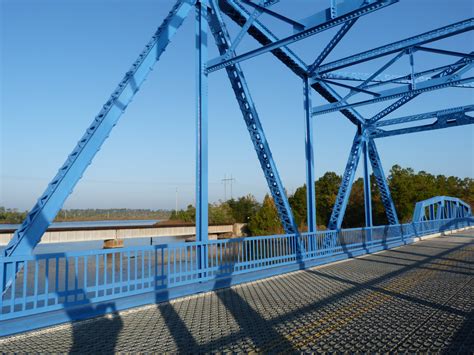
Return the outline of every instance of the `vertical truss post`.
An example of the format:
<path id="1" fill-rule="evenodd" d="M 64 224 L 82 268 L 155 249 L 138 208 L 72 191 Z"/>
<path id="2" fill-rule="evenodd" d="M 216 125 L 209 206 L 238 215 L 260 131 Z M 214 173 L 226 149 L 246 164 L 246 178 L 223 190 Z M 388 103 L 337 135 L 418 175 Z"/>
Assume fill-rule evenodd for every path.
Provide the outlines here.
<path id="1" fill-rule="evenodd" d="M 306 174 L 307 196 L 307 220 L 308 232 L 313 233 L 317 231 L 316 210 L 315 187 L 314 160 L 313 135 L 313 123 L 311 111 L 312 108 L 311 103 L 311 88 L 308 77 L 303 78 L 304 107 L 305 117 L 305 140 Z"/>
<path id="2" fill-rule="evenodd" d="M 380 191 L 381 199 L 384 206 L 387 218 L 390 224 L 394 225 L 399 223 L 396 211 L 387 182 L 381 163 L 379 155 L 377 151 L 375 143 L 373 139 L 369 138 L 368 143 L 368 154 L 372 167 L 373 172 L 376 180 L 377 185 Z"/>
<path id="3" fill-rule="evenodd" d="M 226 70 L 244 119 L 267 182 L 285 232 L 289 234 L 297 233 L 298 231 L 288 200 L 267 140 L 254 103 L 251 96 L 242 70 L 239 64 L 233 64 L 226 67 Z M 228 33 L 220 14 L 218 4 L 212 0 L 212 8 L 209 12 L 209 25 L 219 51 L 221 55 L 225 55 L 228 51 L 232 44 Z M 231 57 L 235 55 L 232 51 Z"/>
<path id="4" fill-rule="evenodd" d="M 444 207 L 442 202 L 440 202 L 437 204 L 436 219 L 439 220 L 443 218 L 442 216 L 442 212 L 443 208 Z"/>
<path id="5" fill-rule="evenodd" d="M 373 223 L 372 216 L 372 212 L 371 189 L 369 169 L 369 165 L 370 163 L 368 155 L 368 144 L 367 140 L 364 140 L 363 147 L 363 158 L 364 178 L 363 176 L 364 182 L 364 195 L 365 217 L 365 224 L 367 228 L 372 227 Z"/>
<path id="6" fill-rule="evenodd" d="M 356 170 L 359 162 L 363 144 L 364 144 L 364 139 L 358 130 L 355 135 L 349 156 L 335 203 L 333 208 L 328 227 L 331 230 L 335 230 L 341 228 L 344 215 L 350 195 L 351 190 Z"/>
<path id="7" fill-rule="evenodd" d="M 207 0 L 201 0 L 196 3 L 196 50 L 197 54 L 196 63 L 196 119 L 197 117 L 196 126 L 196 242 L 208 242 L 208 101 L 207 92 L 208 76 L 206 69 L 207 57 Z M 201 250 L 201 258 L 200 262 L 203 263 L 204 250 Z"/>

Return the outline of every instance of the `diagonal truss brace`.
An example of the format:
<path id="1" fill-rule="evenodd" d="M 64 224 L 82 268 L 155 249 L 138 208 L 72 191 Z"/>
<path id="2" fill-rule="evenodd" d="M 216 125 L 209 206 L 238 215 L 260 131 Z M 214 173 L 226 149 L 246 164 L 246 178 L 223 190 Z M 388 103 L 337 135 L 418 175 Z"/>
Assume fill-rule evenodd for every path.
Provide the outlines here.
<path id="1" fill-rule="evenodd" d="M 328 226 L 330 230 L 341 229 L 343 219 L 347 206 L 360 157 L 367 144 L 367 153 L 376 181 L 378 187 L 380 191 L 382 202 L 384 206 L 389 224 L 398 224 L 398 218 L 386 179 L 383 171 L 380 159 L 375 144 L 372 139 L 368 138 L 363 134 L 357 132 L 353 142 L 342 180 Z M 366 211 L 367 215 L 371 215 L 370 211 Z M 366 205 L 367 209 L 370 206 Z"/>
<path id="2" fill-rule="evenodd" d="M 226 67 L 227 73 L 242 113 L 253 144 L 269 187 L 271 193 L 281 221 L 286 233 L 290 234 L 297 232 L 297 227 L 282 183 L 267 140 L 243 73 L 239 64 L 235 64 Z M 220 17 L 220 13 L 215 9 L 217 5 L 213 8 L 209 10 L 209 25 L 217 46 L 221 54 L 226 53 L 231 46 L 230 38 L 224 23 Z"/>
<path id="3" fill-rule="evenodd" d="M 29 213 L 21 226 L 16 232 L 2 254 L 6 256 L 30 254 L 54 219 L 66 199 L 72 191 L 79 180 L 106 139 L 128 105 L 131 101 L 155 63 L 157 62 L 169 43 L 171 38 L 180 26 L 194 5 L 194 0 L 179 0 L 175 5 L 125 76 L 85 133 L 38 201 Z"/>
<path id="4" fill-rule="evenodd" d="M 377 185 L 379 189 L 382 203 L 384 207 L 389 224 L 394 225 L 399 223 L 396 211 L 394 204 L 381 163 L 381 161 L 376 148 L 375 142 L 369 138 L 368 141 L 368 156 L 370 161 Z"/>
<path id="5" fill-rule="evenodd" d="M 328 229 L 332 230 L 341 229 L 343 218 L 347 207 L 354 178 L 363 148 L 364 142 L 364 137 L 357 131 L 353 141 L 349 156 L 336 199 L 328 225 Z"/>

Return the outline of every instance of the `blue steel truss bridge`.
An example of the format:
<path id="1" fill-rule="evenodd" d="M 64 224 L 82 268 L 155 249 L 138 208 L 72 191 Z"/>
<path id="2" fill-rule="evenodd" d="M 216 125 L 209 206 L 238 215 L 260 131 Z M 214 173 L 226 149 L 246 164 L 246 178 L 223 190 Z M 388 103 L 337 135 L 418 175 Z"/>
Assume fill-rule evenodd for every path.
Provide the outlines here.
<path id="1" fill-rule="evenodd" d="M 437 196 L 417 204 L 412 222 L 400 223 L 375 142 L 382 138 L 473 124 L 473 99 L 464 106 L 448 107 L 440 110 L 397 117 L 395 111 L 425 93 L 448 88 L 472 89 L 474 62 L 473 42 L 466 42 L 462 51 L 440 49 L 439 41 L 474 30 L 474 19 L 470 18 L 361 52 L 354 48 L 352 55 L 329 61 L 328 57 L 336 47 L 344 45 L 343 38 L 357 23 L 359 18 L 396 5 L 400 0 L 328 0 L 323 10 L 295 20 L 276 10 L 279 0 L 177 0 L 175 4 L 87 129 L 0 256 L 0 337 L 55 324 L 117 312 L 131 307 L 170 300 L 177 297 L 221 288 L 412 243 L 421 237 L 458 230 L 473 225 L 471 206 L 455 197 Z M 33 251 L 65 202 L 151 71 L 158 63 L 184 21 L 189 16 L 195 22 L 196 84 L 196 242 L 164 244 L 153 246 L 35 255 Z M 231 239 L 214 241 L 208 238 L 208 77 L 219 70 L 225 71 L 236 99 L 285 233 L 280 235 Z M 298 229 L 281 178 L 241 64 L 263 54 L 272 55 L 301 80 L 304 107 L 307 204 L 307 233 Z M 317 231 L 313 139 L 313 128 L 319 117 L 335 111 L 354 125 L 354 137 L 327 230 Z M 341 229 L 357 167 L 362 159 L 366 227 L 353 229 Z M 336 33 L 310 63 L 306 62 L 287 46 L 332 29 Z M 370 172 L 374 175 L 389 225 L 374 227 L 372 219 Z M 448 64 L 418 70 L 417 60 L 422 52 L 449 60 Z M 288 27 L 288 35 L 278 38 L 265 21 L 268 17 Z M 362 63 L 382 62 L 372 73 L 359 73 L 354 67 Z M 402 60 L 407 61 L 406 72 L 389 76 L 388 71 Z M 238 46 L 246 36 L 254 38 L 255 49 L 243 50 Z M 219 56 L 208 59 L 209 46 L 216 46 Z M 324 99 L 327 104 L 314 106 L 311 101 L 316 96 Z M 232 37 L 227 28 L 233 23 L 240 30 Z M 363 106 L 365 115 L 358 111 Z"/>

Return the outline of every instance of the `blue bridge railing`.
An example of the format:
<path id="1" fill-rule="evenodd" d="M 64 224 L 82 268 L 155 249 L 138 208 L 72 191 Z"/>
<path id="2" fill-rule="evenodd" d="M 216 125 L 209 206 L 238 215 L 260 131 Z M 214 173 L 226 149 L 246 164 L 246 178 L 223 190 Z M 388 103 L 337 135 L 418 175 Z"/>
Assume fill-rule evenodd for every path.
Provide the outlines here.
<path id="1" fill-rule="evenodd" d="M 210 241 L 206 243 L 177 243 L 116 249 L 83 251 L 0 258 L 0 284 L 4 284 L 6 264 L 12 264 L 17 272 L 14 282 L 0 297 L 0 336 L 28 329 L 34 326 L 12 322 L 22 318 L 62 310 L 66 320 L 78 318 L 68 309 L 80 309 L 82 305 L 91 310 L 90 305 L 145 294 L 165 294 L 161 299 L 172 298 L 172 289 L 181 287 L 181 295 L 221 287 L 219 280 L 236 278 L 240 275 L 247 275 L 245 280 L 250 280 L 353 256 L 412 242 L 416 237 L 474 225 L 474 220 L 465 218 L 428 221 L 396 225 L 349 229 L 311 233 L 242 238 Z M 144 298 L 133 305 L 150 303 L 150 298 Z M 208 285 L 199 290 L 195 285 Z M 34 327 L 42 325 L 38 321 Z M 9 327 L 1 326 L 7 322 Z"/>

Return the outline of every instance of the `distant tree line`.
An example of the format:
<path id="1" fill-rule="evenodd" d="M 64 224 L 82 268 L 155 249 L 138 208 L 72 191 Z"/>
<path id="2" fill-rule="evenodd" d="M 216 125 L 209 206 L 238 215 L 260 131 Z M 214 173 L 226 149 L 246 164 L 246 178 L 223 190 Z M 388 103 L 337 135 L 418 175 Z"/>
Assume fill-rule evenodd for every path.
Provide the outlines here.
<path id="1" fill-rule="evenodd" d="M 474 207 L 474 179 L 470 178 L 461 179 L 453 176 L 433 175 L 423 171 L 416 173 L 412 168 L 403 168 L 398 165 L 394 165 L 388 174 L 388 182 L 398 215 L 399 220 L 403 223 L 411 220 L 415 203 L 434 196 L 443 195 L 458 197 Z M 247 223 L 249 235 L 261 235 L 280 234 L 284 232 L 280 222 L 276 208 L 271 197 L 267 195 L 261 204 L 251 194 L 237 198 L 209 205 L 209 224 Z M 113 220 L 132 219 L 155 219 L 189 223 L 195 223 L 195 206 L 189 205 L 186 209 L 177 211 L 138 209 L 81 209 L 61 210 L 55 221 Z M 334 172 L 327 172 L 315 182 L 318 228 L 323 230 L 327 226 L 342 178 Z M 364 202 L 363 179 L 359 178 L 355 180 L 345 214 L 343 228 L 364 226 Z M 306 203 L 306 186 L 300 186 L 293 194 L 288 197 L 297 224 L 302 232 L 307 228 Z M 371 177 L 373 221 L 374 225 L 385 225 L 387 221 L 374 176 Z M 26 216 L 26 212 L 0 207 L 0 223 L 21 223 Z"/>
<path id="2" fill-rule="evenodd" d="M 395 164 L 390 171 L 387 180 L 393 198 L 400 222 L 403 223 L 411 221 L 414 208 L 416 202 L 436 196 L 443 195 L 458 197 L 474 207 L 474 179 L 470 178 L 461 179 L 453 176 L 433 175 L 423 171 L 416 173 L 412 168 L 403 168 Z M 209 206 L 209 223 L 214 224 L 239 222 L 248 224 L 248 231 L 250 235 L 263 235 L 280 234 L 284 232 L 273 200 L 269 195 L 265 196 L 263 203 L 259 203 L 252 195 L 248 195 Z M 325 229 L 328 223 L 335 202 L 342 177 L 333 172 L 327 172 L 315 182 L 318 229 Z M 343 227 L 359 227 L 365 225 L 363 179 L 359 178 L 354 182 L 344 218 Z M 306 201 L 306 186 L 300 186 L 293 194 L 288 197 L 296 222 L 301 230 L 307 230 Z M 373 220 L 374 225 L 383 225 L 388 223 L 374 176 L 372 174 L 371 181 Z M 170 219 L 191 222 L 195 221 L 195 210 L 193 206 L 189 206 L 186 210 L 171 213 Z"/>
<path id="3" fill-rule="evenodd" d="M 69 221 L 80 221 L 103 220 L 165 220 L 169 219 L 171 212 L 167 210 L 134 209 L 128 209 L 124 208 L 122 209 L 73 209 L 61 210 L 58 214 L 55 219 L 56 222 Z M 0 207 L 0 223 L 8 223 L 15 224 L 22 223 L 28 212 L 19 211 L 16 209 L 7 209 L 4 207 Z"/>
<path id="4" fill-rule="evenodd" d="M 27 212 L 21 212 L 16 209 L 9 209 L 2 206 L 0 206 L 0 223 L 17 224 L 22 223 L 25 218 L 26 218 Z"/>

